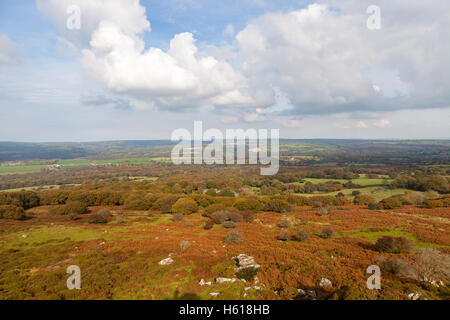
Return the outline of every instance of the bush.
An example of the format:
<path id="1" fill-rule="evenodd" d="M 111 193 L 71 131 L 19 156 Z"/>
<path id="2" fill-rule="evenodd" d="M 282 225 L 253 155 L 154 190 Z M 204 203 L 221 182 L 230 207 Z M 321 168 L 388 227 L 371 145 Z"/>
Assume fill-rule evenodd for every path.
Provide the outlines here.
<path id="1" fill-rule="evenodd" d="M 159 211 L 163 213 L 170 213 L 173 205 L 178 201 L 179 197 L 174 195 L 164 195 L 154 202 L 152 209 Z"/>
<path id="2" fill-rule="evenodd" d="M 239 279 L 243 279 L 247 281 L 252 281 L 255 277 L 259 271 L 259 269 L 252 267 L 248 267 L 250 268 L 244 268 L 240 270 L 236 273 L 236 277 Z"/>
<path id="3" fill-rule="evenodd" d="M 376 203 L 376 199 L 369 195 L 359 195 L 355 197 L 353 203 L 356 205 L 363 205 L 363 206 L 372 204 Z"/>
<path id="4" fill-rule="evenodd" d="M 376 241 L 375 247 L 377 251 L 389 253 L 406 253 L 410 252 L 413 248 L 413 245 L 411 241 L 403 237 L 402 237 L 383 236 Z"/>
<path id="5" fill-rule="evenodd" d="M 290 228 L 291 226 L 291 222 L 287 220 L 284 220 L 280 222 L 278 226 L 281 228 Z"/>
<path id="6" fill-rule="evenodd" d="M 184 216 L 181 214 L 175 214 L 177 215 L 173 215 L 171 218 L 171 220 L 175 222 L 180 221 L 184 219 Z"/>
<path id="7" fill-rule="evenodd" d="M 266 205 L 266 210 L 272 212 L 276 212 L 281 213 L 288 212 L 291 207 L 291 205 L 286 201 L 279 199 L 275 198 L 269 200 Z"/>
<path id="8" fill-rule="evenodd" d="M 264 204 L 262 201 L 255 197 L 252 197 L 244 199 L 239 199 L 232 205 L 240 211 L 246 211 L 259 212 L 263 210 L 264 208 Z"/>
<path id="9" fill-rule="evenodd" d="M 277 238 L 278 240 L 283 241 L 288 241 L 290 238 L 290 236 L 288 232 L 286 231 L 284 231 L 278 235 Z"/>
<path id="10" fill-rule="evenodd" d="M 238 231 L 234 230 L 229 232 L 228 232 L 226 236 L 224 237 L 223 242 L 225 243 L 234 244 L 238 244 L 242 243 L 242 233 Z"/>
<path id="11" fill-rule="evenodd" d="M 223 223 L 223 227 L 228 229 L 232 228 L 236 228 L 237 226 L 237 224 L 235 222 L 231 221 L 227 221 Z"/>
<path id="12" fill-rule="evenodd" d="M 302 242 L 308 240 L 310 237 L 309 233 L 305 230 L 301 229 L 293 236 L 293 240 Z"/>
<path id="13" fill-rule="evenodd" d="M 69 220 L 75 221 L 80 219 L 78 215 L 73 213 L 72 213 L 70 214 L 69 215 Z"/>
<path id="14" fill-rule="evenodd" d="M 106 224 L 108 221 L 108 219 L 102 215 L 97 213 L 95 213 L 90 216 L 88 220 L 88 223 L 93 224 Z"/>
<path id="15" fill-rule="evenodd" d="M 24 220 L 26 219 L 26 215 L 24 209 L 21 207 L 16 206 L 12 205 L 1 205 L 0 208 L 0 218 L 15 220 Z"/>
<path id="16" fill-rule="evenodd" d="M 221 224 L 225 222 L 230 220 L 230 212 L 228 211 L 217 211 L 211 215 L 211 219 L 217 224 Z"/>
<path id="17" fill-rule="evenodd" d="M 182 214 L 187 215 L 197 212 L 198 208 L 198 204 L 194 200 L 185 198 L 183 199 L 179 199 L 172 207 L 171 211 L 174 213 Z"/>
<path id="18" fill-rule="evenodd" d="M 334 238 L 336 235 L 335 231 L 332 228 L 326 227 L 322 229 L 321 234 L 320 236 L 325 239 L 332 238 Z"/>
<path id="19" fill-rule="evenodd" d="M 113 216 L 109 210 L 105 208 L 102 209 L 97 212 L 97 213 L 105 217 L 105 218 L 109 218 Z"/>
<path id="20" fill-rule="evenodd" d="M 245 212 L 241 212 L 241 216 L 242 216 L 244 221 L 248 223 L 252 223 L 253 222 L 255 218 L 253 213 L 249 211 L 243 211 Z"/>
<path id="21" fill-rule="evenodd" d="M 231 191 L 227 189 L 225 190 L 223 190 L 219 195 L 222 197 L 235 197 L 235 196 L 234 192 Z"/>
<path id="22" fill-rule="evenodd" d="M 64 205 L 51 208 L 50 211 L 51 214 L 59 215 L 63 215 L 76 214 L 76 215 L 89 213 L 88 212 L 88 208 L 86 204 L 82 202 L 78 201 L 71 201 Z"/>
<path id="23" fill-rule="evenodd" d="M 412 279 L 416 278 L 416 274 L 414 268 L 406 261 L 402 259 L 392 259 L 388 260 L 381 260 L 380 263 L 382 270 L 393 274 L 399 277 L 404 278 L 408 278 Z"/>
<path id="24" fill-rule="evenodd" d="M 384 209 L 397 209 L 402 207 L 404 205 L 399 197 L 391 197 L 381 201 L 381 205 L 382 204 Z"/>
<path id="25" fill-rule="evenodd" d="M 203 216 L 208 217 L 210 217 L 213 213 L 218 211 L 222 211 L 226 210 L 227 206 L 225 204 L 221 203 L 216 203 L 218 204 L 212 204 L 206 207 L 204 210 Z"/>
<path id="26" fill-rule="evenodd" d="M 328 207 L 322 207 L 320 208 L 319 209 L 317 215 L 320 216 L 328 215 L 332 214 L 333 210 L 332 208 Z"/>
<path id="27" fill-rule="evenodd" d="M 204 226 L 203 229 L 208 230 L 212 229 L 214 225 L 214 221 L 210 219 L 210 220 L 207 221 Z"/>
<path id="28" fill-rule="evenodd" d="M 230 212 L 229 217 L 230 220 L 234 222 L 241 222 L 243 221 L 243 217 L 240 213 L 236 212 Z"/>
<path id="29" fill-rule="evenodd" d="M 431 209 L 444 207 L 444 201 L 440 199 L 436 200 L 425 200 L 424 205 L 425 208 L 427 208 Z"/>
<path id="30" fill-rule="evenodd" d="M 368 206 L 369 210 L 377 210 L 379 208 L 377 203 L 370 203 Z"/>
<path id="31" fill-rule="evenodd" d="M 443 253 L 437 249 L 433 248 L 425 248 L 416 253 L 417 273 L 420 281 L 434 281 L 438 282 L 441 281 L 448 285 L 450 282 L 450 255 Z"/>

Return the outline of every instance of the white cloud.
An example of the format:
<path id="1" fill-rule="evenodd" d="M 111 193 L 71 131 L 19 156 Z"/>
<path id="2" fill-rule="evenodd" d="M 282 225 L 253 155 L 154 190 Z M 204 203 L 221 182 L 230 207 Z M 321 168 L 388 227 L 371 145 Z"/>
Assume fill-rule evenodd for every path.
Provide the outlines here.
<path id="1" fill-rule="evenodd" d="M 388 120 L 382 119 L 384 120 L 380 120 L 373 123 L 374 126 L 380 128 L 385 128 L 389 126 L 390 126 L 390 121 Z"/>
<path id="2" fill-rule="evenodd" d="M 233 48 L 231 44 L 221 48 L 205 44 L 198 47 L 192 33 L 182 33 L 174 36 L 167 51 L 144 44 L 143 33 L 150 31 L 150 23 L 139 0 L 37 0 L 38 7 L 58 28 L 66 40 L 82 48 L 84 66 L 111 91 L 154 103 L 157 107 L 178 108 L 208 108 L 212 106 L 261 109 L 259 117 L 245 109 L 241 112 L 248 119 L 258 119 L 271 115 L 326 114 L 350 112 L 375 112 L 411 108 L 450 107 L 450 62 L 450 20 L 447 13 L 450 9 L 450 2 L 446 0 L 435 0 L 432 5 L 418 0 L 409 2 L 381 0 L 377 3 L 381 8 L 382 30 L 370 31 L 366 27 L 368 1 L 352 0 L 322 0 L 303 9 L 282 13 L 270 13 L 251 21 L 236 37 Z M 74 4 L 81 7 L 82 30 L 76 31 L 66 29 L 67 7 Z M 236 32 L 230 23 L 224 31 L 224 36 L 231 36 Z"/>
<path id="3" fill-rule="evenodd" d="M 247 114 L 244 116 L 244 120 L 247 122 L 259 122 L 266 121 L 267 119 L 266 117 L 260 114 L 256 113 L 251 113 L 253 114 Z"/>
<path id="4" fill-rule="evenodd" d="M 285 119 L 281 121 L 285 127 L 292 128 L 298 128 L 302 127 L 302 121 L 294 119 Z"/>
<path id="5" fill-rule="evenodd" d="M 314 4 L 304 9 L 292 12 L 267 14 L 251 22 L 237 36 L 244 73 L 250 80 L 251 86 L 270 93 L 272 87 L 277 87 L 288 96 L 295 109 L 291 113 L 310 114 L 355 111 L 374 111 L 416 108 L 450 107 L 450 78 L 443 75 L 450 73 L 450 20 L 446 14 L 450 9 L 450 1 L 437 0 L 431 4 L 421 1 L 410 1 L 407 6 L 403 1 L 380 1 L 383 28 L 378 31 L 367 30 L 366 26 L 368 1 L 350 0 L 346 1 L 320 1 L 325 4 Z M 271 104 L 273 100 L 269 97 L 264 103 Z M 380 95 L 381 87 L 383 91 L 387 96 Z M 333 3 L 333 9 L 326 4 Z"/>
<path id="6" fill-rule="evenodd" d="M 129 36 L 134 36 L 150 30 L 150 24 L 145 15 L 145 7 L 141 6 L 139 0 L 110 0 L 106 1 L 102 0 L 36 0 L 36 4 L 39 11 L 43 12 L 58 29 L 59 31 L 66 39 L 83 47 L 87 46 L 91 38 L 92 33 L 96 30 L 102 21 L 108 21 L 120 26 L 121 32 Z M 67 27 L 67 20 L 71 15 L 67 13 L 67 9 L 74 5 L 80 7 L 81 27 L 79 30 L 69 30 Z"/>
<path id="7" fill-rule="evenodd" d="M 237 123 L 239 121 L 237 117 L 229 116 L 224 116 L 220 118 L 220 120 L 221 122 L 226 124 Z"/>
<path id="8" fill-rule="evenodd" d="M 232 24 L 228 24 L 225 29 L 224 31 L 224 35 L 229 37 L 234 36 L 235 32 L 235 29 L 233 25 Z"/>
<path id="9" fill-rule="evenodd" d="M 18 52 L 15 43 L 11 40 L 9 39 L 8 35 L 4 34 L 0 34 L 0 64 L 6 64 L 11 63 L 17 60 Z"/>
<path id="10" fill-rule="evenodd" d="M 357 121 L 356 127 L 360 129 L 365 128 L 367 128 L 367 126 L 365 122 L 361 121 L 359 121 L 358 123 Z"/>

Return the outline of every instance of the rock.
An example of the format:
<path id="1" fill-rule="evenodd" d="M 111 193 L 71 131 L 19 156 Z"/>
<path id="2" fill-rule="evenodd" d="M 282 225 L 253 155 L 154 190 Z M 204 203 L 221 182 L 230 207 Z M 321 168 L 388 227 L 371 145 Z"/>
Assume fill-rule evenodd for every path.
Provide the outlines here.
<path id="1" fill-rule="evenodd" d="M 217 297 L 220 293 L 215 292 L 211 292 L 210 295 L 213 297 Z"/>
<path id="2" fill-rule="evenodd" d="M 215 250 L 213 250 L 212 253 L 215 254 L 218 252 Z"/>
<path id="3" fill-rule="evenodd" d="M 319 283 L 319 286 L 322 288 L 332 288 L 332 283 L 329 279 L 325 278 L 322 278 Z"/>
<path id="4" fill-rule="evenodd" d="M 233 258 L 237 261 L 238 267 L 237 272 L 243 269 L 250 268 L 260 269 L 260 265 L 256 263 L 253 257 L 245 254 L 240 254 L 240 255 L 235 258 Z"/>
<path id="5" fill-rule="evenodd" d="M 298 289 L 298 291 L 299 295 L 300 295 L 307 299 L 316 299 L 317 297 L 317 295 L 315 291 L 313 290 L 308 290 Z"/>
<path id="6" fill-rule="evenodd" d="M 226 278 L 220 277 L 215 279 L 216 283 L 221 284 L 226 282 L 230 282 L 233 283 L 237 280 L 234 278 Z"/>
<path id="7" fill-rule="evenodd" d="M 415 292 L 408 294 L 408 298 L 411 300 L 415 300 L 414 301 L 419 299 L 420 298 L 422 294 L 419 292 Z"/>
<path id="8" fill-rule="evenodd" d="M 259 290 L 257 291 L 261 290 L 261 287 L 257 286 L 252 287 L 256 290 Z"/>
<path id="9" fill-rule="evenodd" d="M 245 287 L 244 290 L 247 291 L 251 289 L 251 287 Z"/>
<path id="10" fill-rule="evenodd" d="M 163 266 L 172 264 L 175 261 L 172 258 L 168 257 L 168 258 L 161 260 L 158 264 Z"/>
<path id="11" fill-rule="evenodd" d="M 205 282 L 204 278 L 203 280 L 202 278 L 199 283 L 200 286 L 205 286 L 206 285 L 211 286 L 212 283 L 210 282 Z"/>
<path id="12" fill-rule="evenodd" d="M 22 238 L 27 238 L 29 236 L 25 234 L 24 235 L 23 233 Z"/>

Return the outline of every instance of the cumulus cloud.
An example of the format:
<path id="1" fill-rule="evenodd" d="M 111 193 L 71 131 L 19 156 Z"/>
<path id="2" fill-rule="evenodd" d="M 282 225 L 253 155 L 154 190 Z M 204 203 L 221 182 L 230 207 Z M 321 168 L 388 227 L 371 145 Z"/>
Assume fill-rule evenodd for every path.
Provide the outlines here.
<path id="1" fill-rule="evenodd" d="M 144 9 L 139 0 L 37 0 L 38 7 L 59 29 L 64 38 L 82 48 L 83 65 L 93 76 L 102 81 L 110 91 L 151 102 L 161 108 L 179 108 L 238 107 L 245 120 L 252 122 L 278 115 L 288 116 L 360 112 L 374 112 L 418 108 L 450 108 L 450 42 L 450 16 L 450 1 L 436 0 L 432 4 L 417 0 L 406 3 L 398 0 L 380 0 L 376 3 L 381 7 L 382 29 L 374 31 L 366 28 L 368 0 L 323 0 L 299 10 L 266 14 L 248 23 L 235 37 L 235 43 L 219 48 L 206 44 L 198 46 L 192 34 L 187 32 L 175 35 L 166 51 L 145 43 L 143 33 L 152 31 Z M 66 29 L 68 5 L 79 5 L 82 14 L 81 29 L 77 31 Z M 230 24 L 222 36 L 229 37 L 236 32 Z M 252 113 L 247 108 L 260 108 L 262 112 Z"/>
<path id="2" fill-rule="evenodd" d="M 9 39 L 8 35 L 4 34 L 0 34 L 0 64 L 8 64 L 13 62 L 17 60 L 18 52 L 15 43 L 11 40 Z"/>
<path id="3" fill-rule="evenodd" d="M 450 72 L 450 20 L 446 12 L 450 11 L 450 2 L 443 0 L 435 0 L 432 5 L 422 1 L 410 1 L 407 6 L 403 1 L 378 1 L 381 8 L 382 30 L 373 31 L 366 28 L 368 1 L 348 0 L 344 1 L 324 1 L 320 4 L 313 4 L 304 9 L 285 13 L 266 14 L 250 23 L 236 36 L 243 63 L 244 74 L 250 79 L 251 85 L 269 92 L 274 85 L 287 94 L 295 108 L 291 113 L 310 114 L 348 112 L 358 110 L 372 111 L 410 108 L 449 107 L 450 89 L 450 78 L 442 76 Z M 389 91 L 385 85 L 398 87 L 387 98 L 381 93 Z"/>

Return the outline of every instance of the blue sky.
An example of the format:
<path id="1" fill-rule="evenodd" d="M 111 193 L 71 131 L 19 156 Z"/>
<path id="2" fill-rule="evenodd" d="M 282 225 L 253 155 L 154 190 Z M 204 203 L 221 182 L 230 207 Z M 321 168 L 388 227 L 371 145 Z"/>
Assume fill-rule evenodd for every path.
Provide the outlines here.
<path id="1" fill-rule="evenodd" d="M 355 0 L 333 1 L 243 0 L 217 1 L 195 0 L 139 1 L 111 0 L 107 8 L 80 0 L 71 1 L 81 7 L 82 29 L 70 33 L 65 26 L 67 14 L 61 0 L 30 0 L 18 1 L 2 0 L 0 4 L 0 115 L 4 124 L 0 129 L 0 141 L 89 141 L 127 139 L 169 139 L 172 131 L 178 128 L 192 128 L 194 120 L 204 120 L 204 127 L 225 128 L 279 128 L 283 138 L 450 138 L 450 82 L 438 75 L 448 69 L 448 24 L 445 14 L 448 5 L 447 1 L 437 1 L 434 8 L 424 7 L 418 2 L 408 7 L 399 1 L 378 1 L 383 14 L 383 29 L 373 33 L 365 29 L 367 5 Z M 422 13 L 414 26 L 404 13 L 406 9 Z M 150 23 L 151 31 L 145 28 L 146 21 Z"/>

